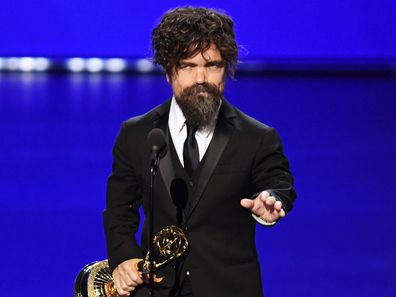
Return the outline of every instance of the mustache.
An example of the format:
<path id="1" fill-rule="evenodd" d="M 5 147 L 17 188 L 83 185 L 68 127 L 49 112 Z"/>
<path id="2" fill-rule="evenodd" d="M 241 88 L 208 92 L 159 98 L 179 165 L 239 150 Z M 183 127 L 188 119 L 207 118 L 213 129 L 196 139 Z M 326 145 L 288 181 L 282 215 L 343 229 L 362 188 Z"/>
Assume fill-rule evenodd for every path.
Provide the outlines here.
<path id="1" fill-rule="evenodd" d="M 205 83 L 201 84 L 195 84 L 184 89 L 181 97 L 190 96 L 195 96 L 202 92 L 205 92 L 213 96 L 221 96 L 221 95 L 220 91 L 216 85 L 209 83 Z"/>

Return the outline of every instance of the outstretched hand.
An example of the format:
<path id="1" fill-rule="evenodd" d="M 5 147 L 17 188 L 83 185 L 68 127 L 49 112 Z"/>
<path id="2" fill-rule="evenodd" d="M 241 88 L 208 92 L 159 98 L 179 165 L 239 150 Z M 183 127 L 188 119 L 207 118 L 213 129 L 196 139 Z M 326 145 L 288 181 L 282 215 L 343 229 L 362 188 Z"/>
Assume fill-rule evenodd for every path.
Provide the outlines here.
<path id="1" fill-rule="evenodd" d="M 278 202 L 275 197 L 270 195 L 268 191 L 262 191 L 257 197 L 253 199 L 249 199 L 245 198 L 240 201 L 241 206 L 248 209 L 255 215 L 259 217 L 263 220 L 269 223 L 272 223 L 285 216 L 285 212 L 282 208 L 282 204 L 279 200 Z"/>

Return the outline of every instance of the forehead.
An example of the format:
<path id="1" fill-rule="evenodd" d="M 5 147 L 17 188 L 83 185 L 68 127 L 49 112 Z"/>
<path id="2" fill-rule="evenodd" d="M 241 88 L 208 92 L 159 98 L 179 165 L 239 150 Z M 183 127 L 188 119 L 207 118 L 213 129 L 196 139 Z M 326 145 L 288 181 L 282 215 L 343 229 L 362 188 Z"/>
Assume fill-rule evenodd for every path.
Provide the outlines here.
<path id="1" fill-rule="evenodd" d="M 182 59 L 181 62 L 201 62 L 216 61 L 220 61 L 222 60 L 221 53 L 216 46 L 212 44 L 207 50 L 197 53 L 196 55 L 185 59 Z"/>

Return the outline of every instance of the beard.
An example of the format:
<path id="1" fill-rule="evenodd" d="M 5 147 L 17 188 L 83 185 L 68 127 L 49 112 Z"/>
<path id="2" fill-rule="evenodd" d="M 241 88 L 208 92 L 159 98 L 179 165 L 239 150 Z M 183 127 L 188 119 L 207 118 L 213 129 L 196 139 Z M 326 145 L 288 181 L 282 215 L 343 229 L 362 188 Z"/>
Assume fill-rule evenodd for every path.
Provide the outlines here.
<path id="1" fill-rule="evenodd" d="M 213 127 L 216 121 L 219 107 L 222 98 L 222 94 L 218 88 L 213 84 L 206 83 L 202 84 L 196 84 L 182 90 L 180 96 L 174 96 L 186 119 L 187 124 L 194 129 L 198 130 L 204 130 Z"/>

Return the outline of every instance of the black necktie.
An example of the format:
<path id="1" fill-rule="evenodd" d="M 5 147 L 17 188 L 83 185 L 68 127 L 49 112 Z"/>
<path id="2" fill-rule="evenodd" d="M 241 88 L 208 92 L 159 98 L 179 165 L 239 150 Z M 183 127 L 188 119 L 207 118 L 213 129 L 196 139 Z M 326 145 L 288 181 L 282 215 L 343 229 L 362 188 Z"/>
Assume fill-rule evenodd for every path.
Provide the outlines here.
<path id="1" fill-rule="evenodd" d="M 191 176 L 197 167 L 199 163 L 199 151 L 197 142 L 195 138 L 195 134 L 196 130 L 187 125 L 187 137 L 184 143 L 183 151 L 184 167 L 188 174 Z"/>

